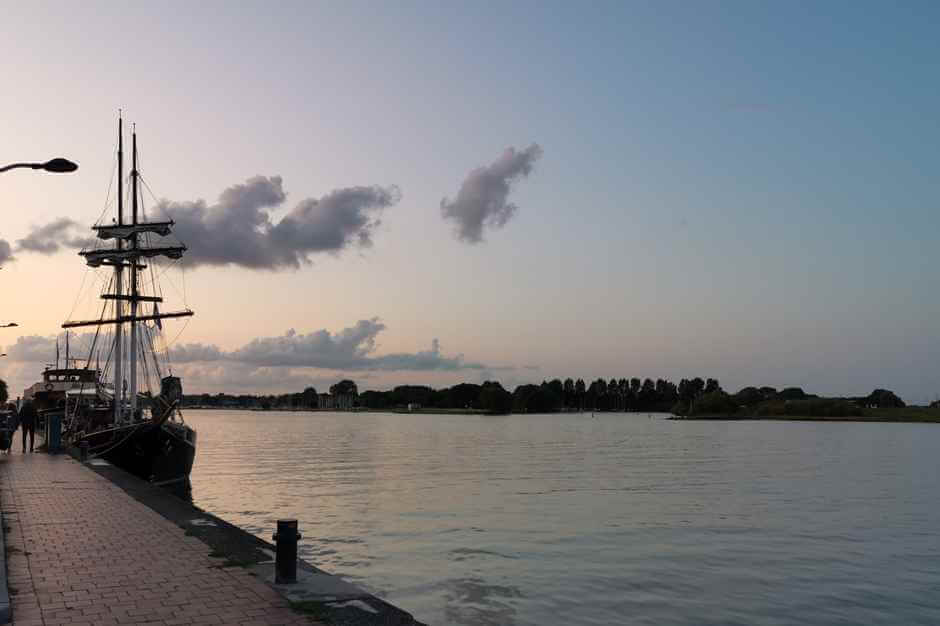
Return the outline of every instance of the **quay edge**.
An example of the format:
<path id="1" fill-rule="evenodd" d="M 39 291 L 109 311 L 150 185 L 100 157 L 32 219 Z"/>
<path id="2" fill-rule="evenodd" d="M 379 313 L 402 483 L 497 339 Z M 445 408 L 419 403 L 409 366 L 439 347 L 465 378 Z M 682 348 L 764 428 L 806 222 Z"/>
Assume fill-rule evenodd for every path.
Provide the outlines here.
<path id="1" fill-rule="evenodd" d="M 190 535 L 205 543 L 211 556 L 220 558 L 219 567 L 243 567 L 265 582 L 288 600 L 294 609 L 332 626 L 427 626 L 408 613 L 342 579 L 298 558 L 298 582 L 290 585 L 274 584 L 274 545 L 198 507 L 164 488 L 153 485 L 110 464 L 84 463 L 85 467 L 110 481 L 136 500 L 183 529 Z M 70 454 L 77 460 L 78 450 L 69 450 Z"/>
<path id="2" fill-rule="evenodd" d="M 0 510 L 0 624 L 4 624 L 9 623 L 11 619 L 10 602 L 7 573 L 6 554 L 5 523 L 2 510 Z"/>

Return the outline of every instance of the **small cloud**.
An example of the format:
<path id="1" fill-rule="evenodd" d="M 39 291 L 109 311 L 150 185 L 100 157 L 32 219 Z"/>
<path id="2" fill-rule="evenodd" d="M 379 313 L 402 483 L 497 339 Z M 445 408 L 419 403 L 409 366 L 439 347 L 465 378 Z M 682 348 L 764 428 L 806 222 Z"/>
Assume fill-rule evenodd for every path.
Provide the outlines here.
<path id="1" fill-rule="evenodd" d="M 34 227 L 26 237 L 17 241 L 17 251 L 33 252 L 46 255 L 54 254 L 64 247 L 80 249 L 93 246 L 94 238 L 74 235 L 73 231 L 80 229 L 80 225 L 72 219 L 62 217 L 42 226 Z"/>
<path id="2" fill-rule="evenodd" d="M 469 243 L 483 242 L 483 228 L 497 229 L 505 226 L 519 208 L 507 200 L 514 183 L 528 176 L 543 152 L 538 144 L 534 143 L 520 152 L 511 146 L 495 161 L 487 166 L 480 167 L 471 171 L 463 182 L 456 198 L 452 201 L 445 197 L 440 201 L 440 209 L 444 219 L 454 221 L 456 238 Z"/>

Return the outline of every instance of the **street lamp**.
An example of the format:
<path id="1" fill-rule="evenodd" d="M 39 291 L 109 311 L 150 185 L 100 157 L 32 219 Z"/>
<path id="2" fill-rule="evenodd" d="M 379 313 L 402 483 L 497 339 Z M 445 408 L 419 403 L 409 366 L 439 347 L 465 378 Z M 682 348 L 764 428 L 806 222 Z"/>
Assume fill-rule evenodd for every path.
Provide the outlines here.
<path id="1" fill-rule="evenodd" d="M 0 172 L 4 172 L 16 168 L 22 168 L 41 169 L 49 172 L 58 173 L 68 173 L 73 172 L 78 169 L 78 164 L 63 158 L 55 158 L 43 163 L 15 163 L 0 168 Z"/>

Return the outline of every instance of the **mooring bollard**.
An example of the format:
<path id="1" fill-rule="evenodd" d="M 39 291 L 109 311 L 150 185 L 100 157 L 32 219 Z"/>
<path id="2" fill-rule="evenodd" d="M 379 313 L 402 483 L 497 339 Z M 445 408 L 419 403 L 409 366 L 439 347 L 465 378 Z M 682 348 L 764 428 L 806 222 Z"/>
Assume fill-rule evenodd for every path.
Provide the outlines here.
<path id="1" fill-rule="evenodd" d="M 276 543 L 275 582 L 279 584 L 292 583 L 297 582 L 297 546 L 301 535 L 298 531 L 298 524 L 296 519 L 277 520 L 277 531 L 272 537 Z"/>
<path id="2" fill-rule="evenodd" d="M 87 440 L 82 440 L 79 444 L 79 457 L 81 462 L 86 462 L 88 459 L 88 453 L 89 445 Z"/>

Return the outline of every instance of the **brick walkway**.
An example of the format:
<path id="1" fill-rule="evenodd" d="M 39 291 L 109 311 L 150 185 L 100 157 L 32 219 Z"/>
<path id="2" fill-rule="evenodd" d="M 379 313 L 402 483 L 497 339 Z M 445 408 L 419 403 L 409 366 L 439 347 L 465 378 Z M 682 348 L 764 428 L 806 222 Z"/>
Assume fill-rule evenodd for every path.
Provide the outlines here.
<path id="1" fill-rule="evenodd" d="M 260 625 L 317 623 L 292 611 L 278 593 L 240 567 L 221 568 L 222 560 L 208 557 L 209 547 L 110 483 L 67 456 L 0 454 L 0 504 L 7 529 L 5 536 L 13 621 L 17 626 L 144 624 L 153 625 L 218 624 Z"/>

